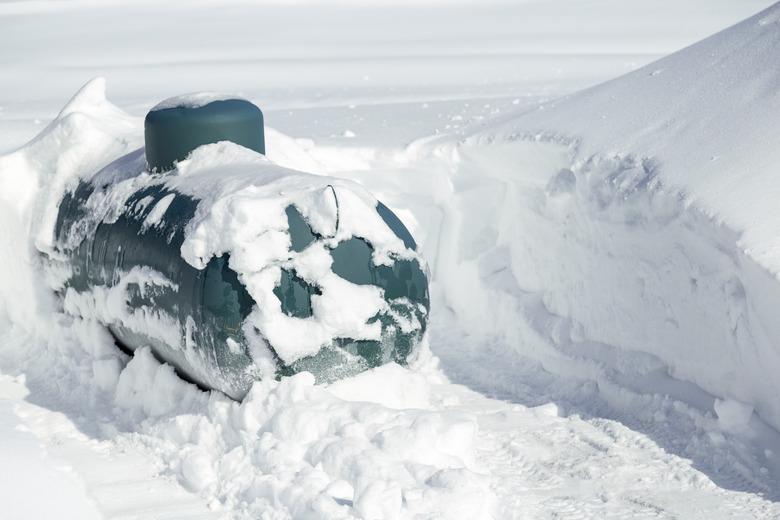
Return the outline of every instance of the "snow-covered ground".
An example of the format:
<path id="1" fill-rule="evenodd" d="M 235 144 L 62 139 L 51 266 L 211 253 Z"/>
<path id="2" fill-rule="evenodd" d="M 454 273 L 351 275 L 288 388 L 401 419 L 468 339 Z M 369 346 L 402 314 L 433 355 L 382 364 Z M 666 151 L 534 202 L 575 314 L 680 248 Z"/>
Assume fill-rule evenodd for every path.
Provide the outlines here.
<path id="1" fill-rule="evenodd" d="M 0 518 L 779 518 L 780 514 L 780 409 L 777 402 L 780 332 L 772 315 L 779 295 L 774 170 L 780 158 L 773 122 L 780 121 L 780 6 L 678 54 L 638 68 L 768 7 L 763 1 L 549 2 L 331 4 L 215 3 L 128 6 L 82 2 L 0 2 L 0 152 L 0 405 Z M 255 101 L 266 111 L 268 157 L 283 166 L 357 180 L 394 209 L 411 229 L 431 267 L 433 299 L 429 342 L 409 370 L 392 364 L 323 388 L 306 375 L 257 384 L 241 404 L 183 383 L 144 348 L 128 360 L 99 325 L 64 314 L 42 279 L 39 257 L 48 209 L 69 180 L 93 171 L 141 142 L 141 115 L 164 97 L 194 90 L 232 91 Z M 108 102 L 100 80 L 92 83 L 52 122 L 73 92 L 94 75 L 108 77 Z M 639 68 L 635 73 L 557 101 L 558 97 Z"/>

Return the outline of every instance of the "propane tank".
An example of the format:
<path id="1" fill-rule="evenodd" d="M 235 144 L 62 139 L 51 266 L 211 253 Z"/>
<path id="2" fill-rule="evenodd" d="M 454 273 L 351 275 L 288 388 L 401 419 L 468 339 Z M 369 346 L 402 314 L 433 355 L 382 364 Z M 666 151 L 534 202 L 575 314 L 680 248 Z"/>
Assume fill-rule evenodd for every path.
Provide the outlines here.
<path id="1" fill-rule="evenodd" d="M 245 275 L 231 267 L 231 249 L 216 253 L 201 264 L 185 261 L 182 251 L 194 218 L 209 214 L 213 201 L 186 188 L 189 178 L 181 172 L 188 157 L 200 147 L 226 141 L 239 145 L 247 153 L 265 154 L 262 111 L 247 100 L 206 95 L 193 95 L 164 101 L 149 112 L 145 120 L 145 147 L 118 159 L 64 195 L 59 207 L 55 230 L 57 258 L 69 269 L 63 292 L 67 311 L 97 319 L 106 325 L 120 346 L 130 351 L 148 345 L 159 359 L 172 365 L 182 377 L 202 387 L 217 390 L 240 400 L 256 380 L 310 370 L 320 382 L 330 381 L 389 362 L 405 363 L 425 332 L 429 305 L 428 282 L 412 236 L 393 212 L 374 198 L 372 210 L 406 249 L 378 263 L 374 244 L 365 236 L 325 236 L 307 219 L 308 209 L 300 202 L 284 208 L 291 256 L 313 246 L 322 247 L 331 255 L 331 272 L 354 285 L 376 287 L 386 303 L 367 323 L 382 332 L 371 338 L 336 335 L 301 358 L 283 354 L 260 326 L 250 326 L 259 306 L 278 305 L 286 318 L 303 321 L 316 319 L 312 303 L 323 289 L 300 275 L 290 263 L 279 262 L 280 274 L 272 293 L 278 301 L 257 301 L 245 284 Z M 303 177 L 299 189 L 306 191 L 306 178 L 336 204 L 336 230 L 349 222 L 339 222 L 339 199 L 353 188 L 328 184 L 324 176 Z M 219 190 L 254 182 L 244 167 L 240 175 L 226 167 Z M 258 166 L 258 178 L 279 178 L 296 173 L 271 164 Z"/>

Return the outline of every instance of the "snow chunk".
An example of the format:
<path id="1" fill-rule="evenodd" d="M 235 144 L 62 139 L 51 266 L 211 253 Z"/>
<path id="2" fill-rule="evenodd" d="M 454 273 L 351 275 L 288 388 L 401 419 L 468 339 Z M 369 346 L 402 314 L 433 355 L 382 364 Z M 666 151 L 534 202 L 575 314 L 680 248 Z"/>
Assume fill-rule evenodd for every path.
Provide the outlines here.
<path id="1" fill-rule="evenodd" d="M 735 433 L 740 431 L 744 431 L 748 424 L 753 413 L 753 406 L 745 403 L 730 399 L 721 400 L 717 398 L 714 403 L 714 407 L 718 417 L 718 423 L 724 430 Z"/>
<path id="2" fill-rule="evenodd" d="M 115 395 L 115 404 L 120 407 L 131 411 L 135 410 L 136 416 L 140 412 L 148 416 L 155 417 L 165 415 L 179 409 L 187 403 L 199 398 L 193 387 L 184 383 L 175 373 L 170 365 L 161 365 L 154 357 L 150 348 L 145 347 L 136 351 L 132 359 L 120 374 Z"/>

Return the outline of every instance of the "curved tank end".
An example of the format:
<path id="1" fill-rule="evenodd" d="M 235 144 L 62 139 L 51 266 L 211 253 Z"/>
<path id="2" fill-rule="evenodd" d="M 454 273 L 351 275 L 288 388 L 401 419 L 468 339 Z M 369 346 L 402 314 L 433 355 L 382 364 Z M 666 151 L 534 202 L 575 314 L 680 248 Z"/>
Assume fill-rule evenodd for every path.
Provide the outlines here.
<path id="1" fill-rule="evenodd" d="M 148 168 L 153 171 L 164 171 L 172 169 L 177 161 L 185 159 L 193 150 L 202 145 L 225 141 L 230 141 L 263 154 L 265 150 L 263 114 L 257 106 L 246 100 L 234 98 L 219 98 L 213 95 L 200 94 L 172 98 L 157 105 L 145 117 L 145 151 Z"/>

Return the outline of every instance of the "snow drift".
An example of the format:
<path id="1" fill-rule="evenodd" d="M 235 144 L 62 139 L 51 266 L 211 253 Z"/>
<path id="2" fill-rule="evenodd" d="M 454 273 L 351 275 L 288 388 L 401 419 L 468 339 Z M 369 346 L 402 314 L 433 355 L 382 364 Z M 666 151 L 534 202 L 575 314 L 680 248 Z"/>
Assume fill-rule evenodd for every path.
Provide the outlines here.
<path id="1" fill-rule="evenodd" d="M 711 395 L 702 405 L 715 413 L 713 397 L 735 401 L 755 410 L 776 428 L 780 428 L 780 322 L 775 315 L 780 303 L 780 226 L 778 166 L 780 162 L 780 4 L 701 42 L 615 80 L 524 113 L 515 113 L 474 130 L 458 142 L 439 142 L 434 153 L 452 164 L 451 187 L 447 246 L 437 253 L 435 274 L 447 301 L 470 328 L 513 344 L 521 354 L 544 360 L 546 369 L 576 377 L 611 379 L 636 389 L 661 393 L 672 391 L 668 376 L 694 383 Z"/>

